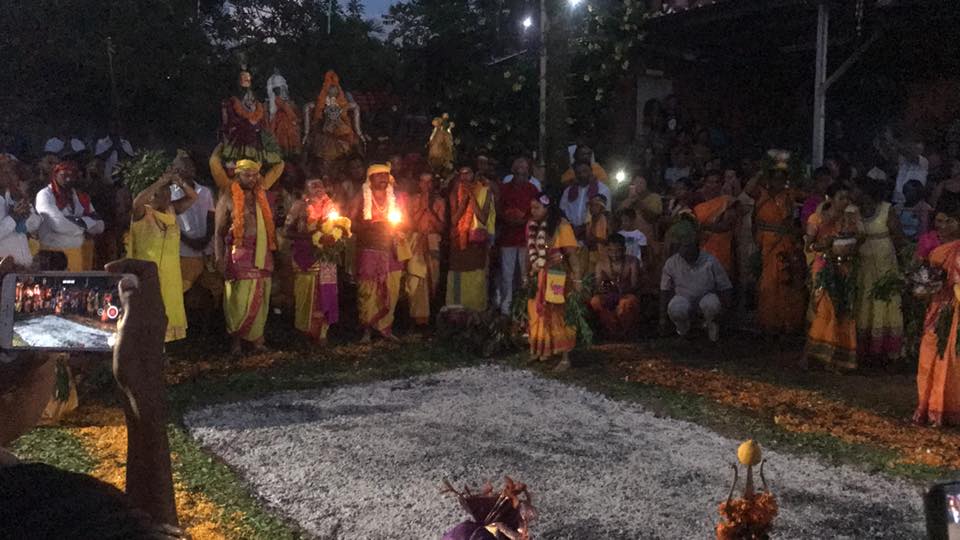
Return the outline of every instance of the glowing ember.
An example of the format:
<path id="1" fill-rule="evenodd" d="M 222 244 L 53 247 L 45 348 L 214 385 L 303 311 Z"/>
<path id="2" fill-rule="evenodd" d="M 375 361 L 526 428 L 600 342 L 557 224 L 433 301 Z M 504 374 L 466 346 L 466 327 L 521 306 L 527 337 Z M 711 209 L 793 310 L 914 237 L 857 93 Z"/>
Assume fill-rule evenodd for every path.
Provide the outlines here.
<path id="1" fill-rule="evenodd" d="M 340 218 L 340 216 L 339 212 L 335 209 L 330 211 L 327 217 L 328 220 L 336 220 Z"/>

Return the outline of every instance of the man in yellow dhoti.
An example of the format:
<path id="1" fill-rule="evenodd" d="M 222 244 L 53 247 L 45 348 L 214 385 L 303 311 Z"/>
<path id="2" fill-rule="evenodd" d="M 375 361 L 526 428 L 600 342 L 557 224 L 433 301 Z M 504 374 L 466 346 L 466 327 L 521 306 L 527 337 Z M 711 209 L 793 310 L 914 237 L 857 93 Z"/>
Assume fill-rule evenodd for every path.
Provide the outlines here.
<path id="1" fill-rule="evenodd" d="M 273 253 L 277 248 L 273 215 L 267 200 L 258 163 L 248 160 L 240 160 L 236 165 L 236 178 L 221 195 L 217 205 L 215 221 L 215 255 L 218 268 L 225 276 L 224 301 L 224 312 L 227 331 L 232 337 L 231 353 L 240 354 L 243 342 L 250 343 L 257 352 L 265 351 L 263 333 L 268 313 L 273 263 Z"/>
<path id="2" fill-rule="evenodd" d="M 328 328 L 339 321 L 339 314 L 336 261 L 324 260 L 313 240 L 314 235 L 321 231 L 324 223 L 331 219 L 336 219 L 338 212 L 331 198 L 324 192 L 323 180 L 316 178 L 306 180 L 302 199 L 293 202 L 285 222 L 286 237 L 291 241 L 291 258 L 294 275 L 295 328 L 308 336 L 317 345 L 326 345 Z"/>
<path id="3" fill-rule="evenodd" d="M 470 167 L 462 167 L 459 171 L 459 181 L 450 196 L 451 220 L 451 239 L 446 297 L 446 305 L 459 305 L 475 311 L 485 311 L 488 302 L 487 273 L 489 265 L 489 253 L 495 228 L 496 213 L 494 196 L 485 180 L 478 180 Z"/>
<path id="4" fill-rule="evenodd" d="M 358 301 L 360 325 L 364 328 L 363 342 L 370 342 L 373 330 L 388 340 L 395 340 L 392 329 L 396 305 L 399 298 L 403 261 L 410 259 L 409 248 L 405 241 L 405 229 L 408 225 L 404 220 L 405 194 L 396 194 L 394 190 L 394 179 L 390 172 L 390 165 L 375 164 L 368 168 L 366 181 L 363 185 L 361 193 L 354 198 L 350 214 L 354 225 L 357 242 L 357 260 L 356 277 L 358 284 Z"/>
<path id="5" fill-rule="evenodd" d="M 446 205 L 442 196 L 436 192 L 432 173 L 422 173 L 419 178 L 420 195 L 410 203 L 410 214 L 413 231 L 410 239 L 412 258 L 407 262 L 406 291 L 409 298 L 411 316 L 417 325 L 424 326 L 429 323 L 431 308 L 439 290 L 440 268 L 440 247 L 442 235 L 446 228 Z"/>

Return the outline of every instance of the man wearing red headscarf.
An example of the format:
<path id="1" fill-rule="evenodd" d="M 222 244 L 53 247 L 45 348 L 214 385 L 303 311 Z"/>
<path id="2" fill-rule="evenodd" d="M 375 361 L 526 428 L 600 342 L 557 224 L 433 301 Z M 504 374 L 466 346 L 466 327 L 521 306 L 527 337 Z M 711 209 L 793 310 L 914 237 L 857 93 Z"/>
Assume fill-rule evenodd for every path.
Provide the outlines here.
<path id="1" fill-rule="evenodd" d="M 62 252 L 67 257 L 67 271 L 86 271 L 92 269 L 92 261 L 85 261 L 81 251 L 85 237 L 99 235 L 104 231 L 104 223 L 97 214 L 87 194 L 73 188 L 79 178 L 79 169 L 74 162 L 62 162 L 53 168 L 49 184 L 36 195 L 36 210 L 44 219 L 38 231 L 41 250 Z"/>

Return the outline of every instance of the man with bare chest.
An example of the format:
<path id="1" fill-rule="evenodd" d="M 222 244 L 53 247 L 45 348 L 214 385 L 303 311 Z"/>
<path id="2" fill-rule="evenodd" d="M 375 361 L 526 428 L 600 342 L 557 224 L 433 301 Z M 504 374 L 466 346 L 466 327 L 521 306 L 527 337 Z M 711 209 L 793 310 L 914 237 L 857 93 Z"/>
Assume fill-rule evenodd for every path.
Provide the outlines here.
<path id="1" fill-rule="evenodd" d="M 273 253 L 277 248 L 274 219 L 266 196 L 258 162 L 247 160 L 237 162 L 235 179 L 221 195 L 216 208 L 215 237 L 215 255 L 218 268 L 225 277 L 224 308 L 226 327 L 232 339 L 231 354 L 241 354 L 244 341 L 256 351 L 266 351 L 263 335 L 268 312 L 273 264 Z"/>

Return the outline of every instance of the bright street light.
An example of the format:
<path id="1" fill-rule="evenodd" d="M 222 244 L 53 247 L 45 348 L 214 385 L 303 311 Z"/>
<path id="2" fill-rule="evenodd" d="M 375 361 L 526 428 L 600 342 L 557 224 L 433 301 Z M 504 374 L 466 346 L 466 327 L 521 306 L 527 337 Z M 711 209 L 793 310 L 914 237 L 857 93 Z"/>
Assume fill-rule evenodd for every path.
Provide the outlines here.
<path id="1" fill-rule="evenodd" d="M 621 169 L 616 173 L 615 178 L 618 184 L 621 184 L 626 181 L 627 177 L 627 175 L 625 171 Z"/>
<path id="2" fill-rule="evenodd" d="M 525 30 L 530 28 L 531 26 L 532 28 L 533 22 L 532 17 L 528 16 L 522 20 L 522 25 Z"/>
<path id="3" fill-rule="evenodd" d="M 579 4 L 581 0 L 568 0 L 568 2 L 571 7 L 575 7 Z"/>

